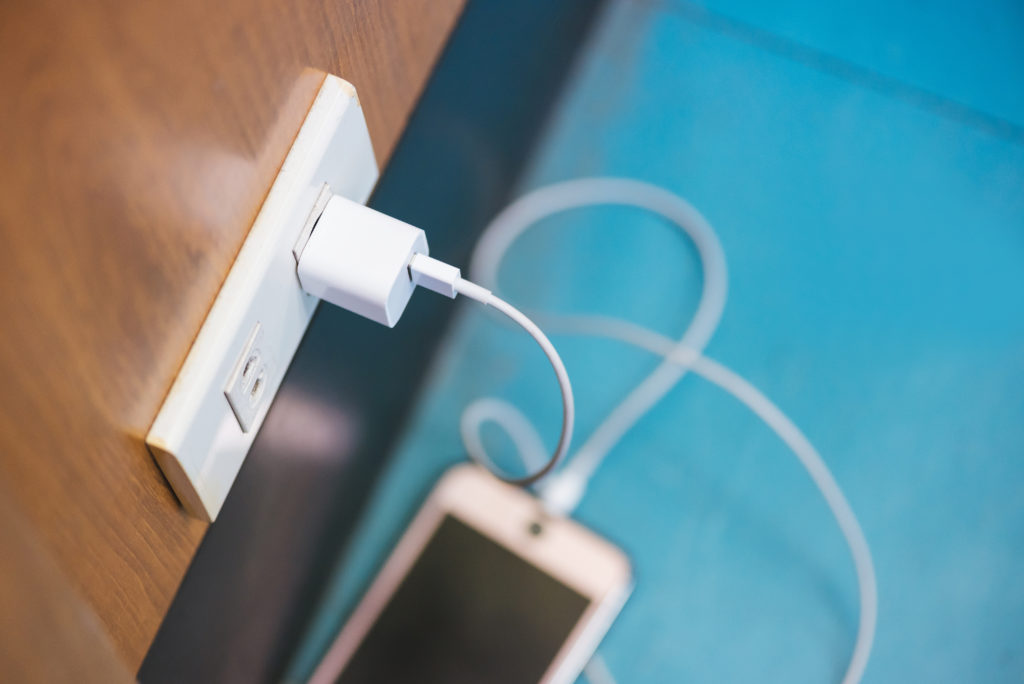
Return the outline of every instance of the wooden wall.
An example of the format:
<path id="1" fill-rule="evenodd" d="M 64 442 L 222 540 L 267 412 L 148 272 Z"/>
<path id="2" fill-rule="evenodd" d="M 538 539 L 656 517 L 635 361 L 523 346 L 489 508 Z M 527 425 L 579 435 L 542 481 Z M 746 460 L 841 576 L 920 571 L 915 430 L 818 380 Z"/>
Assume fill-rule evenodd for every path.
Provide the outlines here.
<path id="1" fill-rule="evenodd" d="M 327 70 L 356 84 L 381 164 L 385 163 L 461 9 L 462 0 L 193 0 L 132 2 L 11 0 L 0 5 L 0 475 L 5 517 L 21 533 L 0 535 L 0 556 L 22 569 L 0 575 L 0 597 L 14 597 L 28 574 L 84 606 L 84 624 L 94 622 L 126 672 L 135 672 L 206 528 L 184 514 L 144 445 L 143 438 Z M 19 612 L 47 620 L 46 601 L 21 598 L 1 604 L 16 612 L 0 623 L 0 641 L 12 640 Z M 21 672 L 52 657 L 81 658 L 56 628 Z"/>

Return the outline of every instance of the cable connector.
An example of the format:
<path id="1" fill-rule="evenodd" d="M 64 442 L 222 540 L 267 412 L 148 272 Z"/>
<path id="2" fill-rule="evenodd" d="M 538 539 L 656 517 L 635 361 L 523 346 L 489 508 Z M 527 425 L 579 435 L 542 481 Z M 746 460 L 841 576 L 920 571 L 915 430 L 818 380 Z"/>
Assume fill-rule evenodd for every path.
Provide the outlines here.
<path id="1" fill-rule="evenodd" d="M 409 268 L 412 279 L 417 286 L 421 286 L 448 297 L 453 298 L 460 294 L 488 306 L 494 306 L 496 298 L 491 291 L 461 277 L 461 270 L 424 254 L 415 254 L 410 261 Z"/>
<path id="2" fill-rule="evenodd" d="M 561 516 L 569 516 L 578 506 L 586 491 L 587 482 L 573 471 L 564 469 L 556 473 L 539 485 L 538 493 L 545 508 L 549 514 Z"/>
<path id="3" fill-rule="evenodd" d="M 457 284 L 462 279 L 460 269 L 433 258 L 425 254 L 414 254 L 409 264 L 409 269 L 413 283 L 453 299 L 457 296 Z"/>

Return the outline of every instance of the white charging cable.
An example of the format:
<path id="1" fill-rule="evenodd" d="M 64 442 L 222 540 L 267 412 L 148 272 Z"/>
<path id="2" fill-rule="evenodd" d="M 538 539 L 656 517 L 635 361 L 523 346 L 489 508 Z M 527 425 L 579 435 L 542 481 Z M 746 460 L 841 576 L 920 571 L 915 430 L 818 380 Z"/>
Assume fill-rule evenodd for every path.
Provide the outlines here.
<path id="1" fill-rule="evenodd" d="M 496 291 L 500 264 L 511 245 L 527 230 L 542 218 L 574 208 L 598 205 L 628 205 L 660 214 L 684 231 L 696 246 L 703 268 L 703 290 L 695 315 L 677 344 L 682 349 L 704 349 L 717 327 L 726 301 L 727 275 L 725 256 L 714 230 L 694 207 L 678 196 L 660 187 L 630 179 L 594 178 L 568 181 L 536 190 L 510 204 L 487 227 L 477 244 L 470 262 L 474 280 Z M 551 505 L 566 512 L 574 509 L 588 481 L 607 454 L 635 424 L 675 386 L 687 372 L 686 366 L 665 360 L 616 406 L 579 448 L 565 470 L 548 483 L 549 493 L 546 498 Z M 545 327 L 550 323 L 561 326 L 572 322 L 568 317 L 543 314 Z M 484 454 L 470 452 L 477 460 L 485 461 Z"/>
<path id="2" fill-rule="evenodd" d="M 510 304 L 496 296 L 488 289 L 462 278 L 458 269 L 423 254 L 415 254 L 408 264 L 413 283 L 453 298 L 460 294 L 497 310 L 530 334 L 546 355 L 555 373 L 559 385 L 563 407 L 563 419 L 561 432 L 556 448 L 548 460 L 526 477 L 516 477 L 506 474 L 484 454 L 481 459 L 491 472 L 507 482 L 520 486 L 530 486 L 539 481 L 550 473 L 568 451 L 572 436 L 575 417 L 574 399 L 569 377 L 564 365 L 554 346 L 540 328 L 524 314 Z"/>
<path id="3" fill-rule="evenodd" d="M 877 587 L 871 552 L 856 516 L 822 458 L 794 423 L 755 387 L 734 372 L 702 354 L 718 323 L 725 304 L 727 281 L 724 253 L 711 226 L 688 202 L 666 190 L 640 181 L 611 178 L 590 178 L 564 182 L 533 191 L 510 204 L 486 229 L 471 260 L 476 281 L 497 290 L 499 265 L 515 240 L 542 218 L 576 207 L 619 204 L 641 208 L 661 215 L 678 226 L 694 241 L 701 259 L 704 286 L 697 312 L 683 336 L 675 341 L 629 321 L 596 315 L 544 315 L 545 328 L 565 333 L 612 338 L 662 356 L 664 361 L 619 404 L 590 436 L 562 470 L 541 484 L 540 494 L 548 506 L 563 514 L 575 509 L 596 469 L 619 440 L 691 370 L 733 395 L 764 421 L 792 450 L 818 488 L 839 525 L 854 562 L 860 597 L 860 620 L 853 652 L 842 683 L 853 684 L 860 681 L 868 662 L 877 620 Z M 506 402 L 488 398 L 473 403 L 462 416 L 461 431 L 468 454 L 477 461 L 490 464 L 479 432 L 483 422 L 494 422 L 509 434 L 526 464 L 538 461 L 541 441 L 536 429 L 520 411 Z M 607 668 L 600 668 L 603 680 L 612 681 Z"/>
<path id="4" fill-rule="evenodd" d="M 426 237 L 423 230 L 338 195 L 331 195 L 311 225 L 308 235 L 304 235 L 294 249 L 297 277 L 306 293 L 390 327 L 398 323 L 416 287 L 424 287 L 451 298 L 460 294 L 495 309 L 526 331 L 539 345 L 553 368 L 560 388 L 563 412 L 561 433 L 556 447 L 549 458 L 533 472 L 523 477 L 509 476 L 488 460 L 487 465 L 497 477 L 517 486 L 530 486 L 549 474 L 566 454 L 571 442 L 575 417 L 574 398 L 568 373 L 554 346 L 540 328 L 523 313 L 485 288 L 463 278 L 459 269 L 429 256 Z"/>

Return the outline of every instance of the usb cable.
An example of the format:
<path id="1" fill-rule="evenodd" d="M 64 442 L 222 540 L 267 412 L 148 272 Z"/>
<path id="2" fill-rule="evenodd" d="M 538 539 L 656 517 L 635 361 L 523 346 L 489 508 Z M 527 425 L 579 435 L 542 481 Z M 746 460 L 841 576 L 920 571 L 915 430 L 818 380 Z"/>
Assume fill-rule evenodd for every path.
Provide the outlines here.
<path id="1" fill-rule="evenodd" d="M 876 629 L 878 602 L 876 578 L 870 547 L 854 512 L 824 460 L 796 425 L 766 396 L 737 373 L 705 355 L 704 350 L 720 321 L 726 299 L 727 273 L 724 252 L 712 227 L 690 203 L 663 188 L 629 178 L 581 178 L 551 185 L 530 192 L 506 207 L 485 230 L 471 260 L 476 282 L 496 285 L 498 270 L 508 250 L 519 237 L 543 219 L 563 211 L 590 206 L 624 205 L 644 210 L 663 217 L 686 233 L 697 249 L 703 272 L 703 288 L 697 311 L 682 336 L 674 340 L 632 322 L 599 315 L 536 314 L 548 330 L 562 334 L 612 339 L 659 356 L 663 361 L 610 412 L 570 458 L 566 466 L 538 485 L 539 494 L 549 510 L 568 516 L 577 506 L 600 465 L 622 437 L 691 371 L 735 397 L 763 421 L 793 452 L 826 502 L 848 546 L 856 573 L 860 598 L 859 628 L 842 684 L 855 684 L 861 680 L 869 659 Z M 475 461 L 488 462 L 479 429 L 485 421 L 502 427 L 515 444 L 524 463 L 538 463 L 542 450 L 540 438 L 532 424 L 515 406 L 496 398 L 483 398 L 468 406 L 459 424 L 466 450 Z M 603 682 L 613 681 L 602 660 L 601 667 L 588 668 L 588 675 Z"/>
<path id="2" fill-rule="evenodd" d="M 568 373 L 556 349 L 541 329 L 523 313 L 485 288 L 462 277 L 459 269 L 429 256 L 425 232 L 420 229 L 335 194 L 328 200 L 304 244 L 297 251 L 297 273 L 303 290 L 326 301 L 390 327 L 396 325 L 416 287 L 423 287 L 451 298 L 462 295 L 494 309 L 527 332 L 540 346 L 553 368 L 560 390 L 563 409 L 561 433 L 556 447 L 550 456 L 532 472 L 522 477 L 510 476 L 488 460 L 487 466 L 499 478 L 511 484 L 526 487 L 536 483 L 553 471 L 569 450 L 575 418 L 574 398 Z"/>

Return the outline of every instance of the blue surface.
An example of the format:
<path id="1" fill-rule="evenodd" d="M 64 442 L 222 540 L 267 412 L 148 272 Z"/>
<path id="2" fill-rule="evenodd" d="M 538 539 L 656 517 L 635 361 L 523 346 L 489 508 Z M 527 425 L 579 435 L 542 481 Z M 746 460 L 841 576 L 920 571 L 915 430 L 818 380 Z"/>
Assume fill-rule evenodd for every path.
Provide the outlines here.
<path id="1" fill-rule="evenodd" d="M 986 125 L 990 114 L 1020 120 L 1024 61 L 992 59 L 987 72 L 945 80 L 920 64 L 928 54 L 985 44 L 986 34 L 946 6 L 867 11 L 845 39 L 817 8 L 803 19 L 791 0 L 783 25 L 741 3 L 713 2 L 785 41 L 748 40 L 682 3 L 612 2 L 538 151 L 525 188 L 588 174 L 632 176 L 670 187 L 696 204 L 721 233 L 731 272 L 729 304 L 708 353 L 748 377 L 789 413 L 821 451 L 857 511 L 875 555 L 880 591 L 879 629 L 867 682 L 1020 682 L 1024 676 L 1024 202 L 1024 146 L 1014 130 Z M 635 562 L 638 588 L 600 650 L 621 682 L 741 681 L 836 682 L 847 663 L 857 623 L 856 585 L 846 550 L 823 502 L 793 457 L 742 406 L 697 378 L 688 378 L 607 458 L 577 516 L 627 550 Z M 343 618 L 445 466 L 461 458 L 457 415 L 476 396 L 497 394 L 525 406 L 553 444 L 560 413 L 549 369 L 529 342 L 466 304 L 422 396 L 417 413 L 344 562 L 308 651 L 314 653 Z M 501 282 L 514 304 L 626 316 L 670 334 L 681 330 L 697 301 L 700 272 L 692 251 L 674 230 L 634 211 L 604 210 L 571 213 L 524 238 L 511 254 Z M 582 438 L 654 361 L 610 342 L 556 338 L 577 387 Z M 852 71 L 829 69 L 831 55 L 810 62 L 801 44 L 787 55 L 785 40 L 836 49 L 835 56 L 874 71 L 885 67 L 854 47 L 876 31 L 906 56 L 890 74 L 906 80 L 908 91 L 872 87 Z M 903 96 L 921 85 L 960 104 L 947 110 Z M 1024 35 L 1018 7 L 988 22 Z M 923 38 L 914 18 L 925 11 L 929 30 Z"/>
<path id="2" fill-rule="evenodd" d="M 680 0 L 666 0 L 680 10 L 699 16 L 693 10 L 697 4 L 713 14 L 703 19 L 737 35 L 745 35 L 768 46 L 782 39 L 810 49 L 805 56 L 815 62 L 814 50 L 823 61 L 838 64 L 845 62 L 854 71 L 879 80 L 891 79 L 902 90 L 942 96 L 948 106 L 964 105 L 974 112 L 961 112 L 971 118 L 987 116 L 1024 127 L 1024 91 L 1019 80 L 1024 61 L 1024 4 L 1016 0 L 988 0 L 979 3 L 956 0 L 903 1 L 879 0 L 843 0 L 815 3 L 804 0 L 776 0 L 767 3 L 754 0 L 700 0 L 693 4 Z"/>

